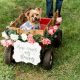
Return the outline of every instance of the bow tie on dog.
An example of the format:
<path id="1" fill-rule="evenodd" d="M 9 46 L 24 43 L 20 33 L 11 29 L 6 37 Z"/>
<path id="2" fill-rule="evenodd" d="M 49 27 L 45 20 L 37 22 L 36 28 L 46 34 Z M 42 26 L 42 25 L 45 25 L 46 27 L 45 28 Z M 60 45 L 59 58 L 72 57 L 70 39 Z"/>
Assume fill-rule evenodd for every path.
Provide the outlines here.
<path id="1" fill-rule="evenodd" d="M 33 29 L 39 29 L 40 27 L 40 22 L 39 22 L 41 18 L 42 9 L 40 8 L 34 8 L 36 9 L 31 9 L 26 12 L 25 15 L 27 18 L 28 19 L 27 22 L 26 22 L 20 26 L 21 29 L 25 31 L 27 31 Z"/>

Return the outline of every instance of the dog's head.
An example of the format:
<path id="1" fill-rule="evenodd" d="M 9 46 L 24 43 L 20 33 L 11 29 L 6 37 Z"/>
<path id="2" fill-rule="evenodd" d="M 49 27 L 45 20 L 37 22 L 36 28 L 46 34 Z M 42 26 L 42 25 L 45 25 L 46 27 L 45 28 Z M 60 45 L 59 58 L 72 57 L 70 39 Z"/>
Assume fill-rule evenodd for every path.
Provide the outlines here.
<path id="1" fill-rule="evenodd" d="M 33 23 L 39 22 L 40 18 L 41 18 L 42 10 L 41 8 L 34 8 L 36 9 L 31 9 L 26 12 L 25 15 L 30 22 Z"/>

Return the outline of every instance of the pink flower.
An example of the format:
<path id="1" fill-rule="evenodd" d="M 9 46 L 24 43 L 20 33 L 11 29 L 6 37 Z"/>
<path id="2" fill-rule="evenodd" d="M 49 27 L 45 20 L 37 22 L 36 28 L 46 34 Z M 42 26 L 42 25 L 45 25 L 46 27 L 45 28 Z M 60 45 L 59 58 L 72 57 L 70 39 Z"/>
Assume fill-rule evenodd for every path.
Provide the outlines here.
<path id="1" fill-rule="evenodd" d="M 5 48 L 6 44 L 6 40 L 2 40 L 0 41 L 1 45 L 3 45 Z"/>
<path id="2" fill-rule="evenodd" d="M 56 24 L 53 28 L 55 30 L 53 30 L 55 33 L 58 28 L 58 26 Z"/>
<path id="3" fill-rule="evenodd" d="M 1 45 L 5 46 L 3 47 L 8 47 L 9 45 L 13 45 L 13 42 L 10 40 L 1 40 Z"/>
<path id="4" fill-rule="evenodd" d="M 49 29 L 48 32 L 51 36 L 52 35 L 54 34 L 53 28 L 51 29 Z"/>
<path id="5" fill-rule="evenodd" d="M 30 34 L 28 36 L 28 42 L 33 44 L 35 41 L 33 38 L 33 36 L 34 35 Z"/>
<path id="6" fill-rule="evenodd" d="M 33 38 L 29 38 L 28 41 L 28 42 L 33 44 L 35 41 Z"/>
<path id="7" fill-rule="evenodd" d="M 8 40 L 6 41 L 8 45 L 13 45 L 13 42 L 10 40 Z"/>
<path id="8" fill-rule="evenodd" d="M 59 17 L 56 19 L 57 23 L 61 23 L 62 21 L 62 17 Z"/>
<path id="9" fill-rule="evenodd" d="M 31 38 L 33 38 L 33 36 L 34 35 L 30 34 L 26 37 Z"/>
<path id="10" fill-rule="evenodd" d="M 48 38 L 47 38 L 43 38 L 42 43 L 47 45 L 52 43 L 51 42 Z"/>

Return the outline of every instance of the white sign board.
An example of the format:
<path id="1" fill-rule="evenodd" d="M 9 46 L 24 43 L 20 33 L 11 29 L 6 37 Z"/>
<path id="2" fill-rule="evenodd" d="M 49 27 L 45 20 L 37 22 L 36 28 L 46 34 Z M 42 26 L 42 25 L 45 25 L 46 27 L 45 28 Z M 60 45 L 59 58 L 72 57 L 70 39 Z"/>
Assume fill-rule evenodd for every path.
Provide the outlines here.
<path id="1" fill-rule="evenodd" d="M 20 62 L 31 63 L 35 65 L 38 65 L 36 64 L 40 63 L 40 53 L 41 47 L 37 42 L 33 44 L 26 42 L 16 41 L 14 44 L 14 51 L 13 58 L 16 62 Z"/>

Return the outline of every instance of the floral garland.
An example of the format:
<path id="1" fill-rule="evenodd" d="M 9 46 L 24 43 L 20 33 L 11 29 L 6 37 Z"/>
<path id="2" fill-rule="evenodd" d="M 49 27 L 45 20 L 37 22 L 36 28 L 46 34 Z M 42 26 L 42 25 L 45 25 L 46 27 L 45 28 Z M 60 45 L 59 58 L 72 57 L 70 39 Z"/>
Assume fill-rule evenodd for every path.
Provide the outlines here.
<path id="1" fill-rule="evenodd" d="M 62 21 L 62 17 L 58 17 L 56 20 L 56 24 L 54 26 L 50 26 L 48 29 L 48 30 L 45 31 L 44 36 L 38 35 L 40 34 L 34 35 L 30 34 L 26 35 L 25 33 L 20 34 L 22 35 L 18 34 L 17 33 L 15 30 L 10 30 L 8 29 L 2 32 L 2 37 L 5 39 L 1 40 L 1 45 L 5 46 L 3 47 L 8 47 L 9 45 L 13 45 L 14 42 L 18 40 L 25 42 L 27 41 L 28 42 L 32 44 L 36 42 L 41 43 L 44 45 L 48 45 L 52 43 L 53 41 L 53 37 L 54 33 L 58 30 L 59 26 Z"/>

